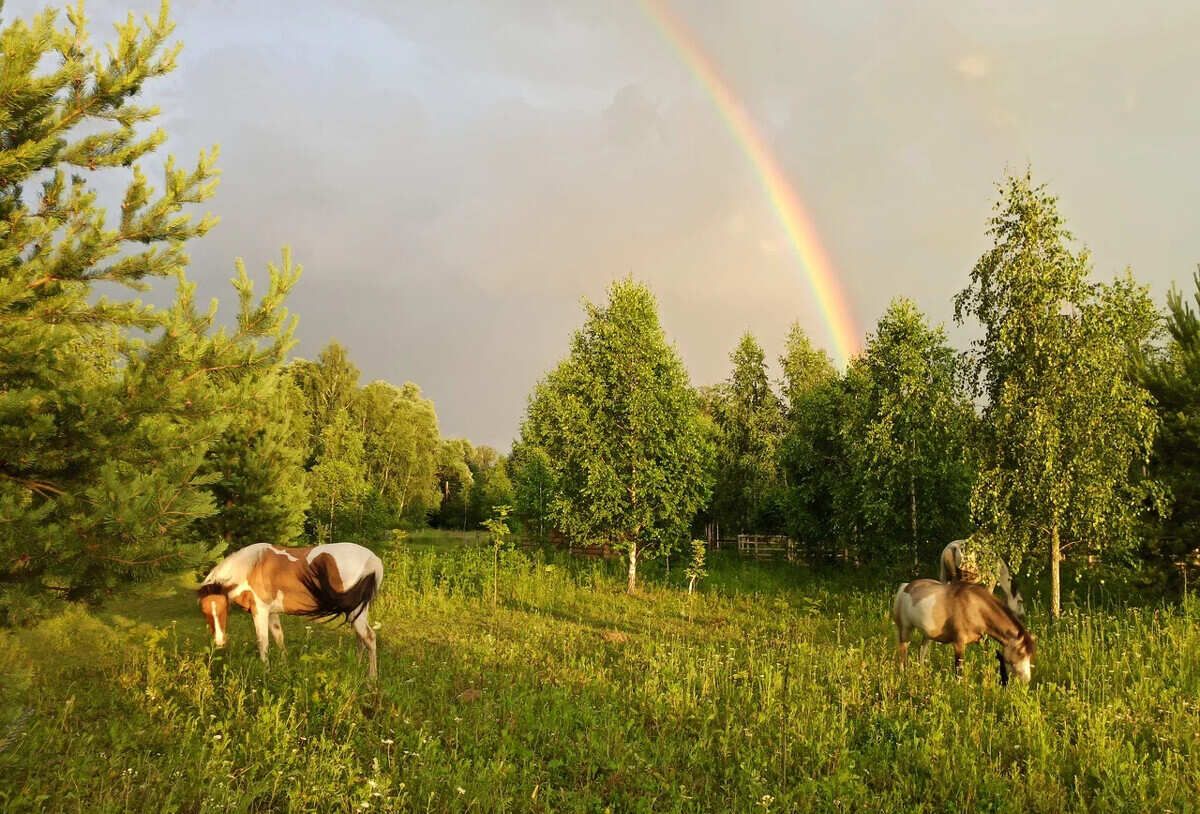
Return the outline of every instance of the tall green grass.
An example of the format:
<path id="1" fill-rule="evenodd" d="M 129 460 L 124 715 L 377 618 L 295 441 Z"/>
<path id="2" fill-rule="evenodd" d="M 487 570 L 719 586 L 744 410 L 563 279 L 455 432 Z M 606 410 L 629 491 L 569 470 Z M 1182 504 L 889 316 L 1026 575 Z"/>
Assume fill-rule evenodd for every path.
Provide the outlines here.
<path id="1" fill-rule="evenodd" d="M 505 556 L 496 604 L 492 603 L 492 555 L 476 537 L 418 534 L 386 556 L 385 588 L 373 613 L 381 626 L 380 684 L 369 686 L 349 632 L 285 619 L 290 652 L 264 670 L 256 660 L 249 617 L 233 619 L 229 652 L 213 654 L 185 580 L 91 613 L 75 608 L 33 629 L 0 634 L 0 808 L 7 811 L 783 811 L 795 810 L 1184 811 L 1195 808 L 1200 778 L 1200 608 L 1191 606 L 1073 610 L 1054 626 L 1034 614 L 1039 650 L 1032 687 L 998 687 L 992 648 L 972 648 L 965 680 L 953 678 L 950 654 L 936 645 L 929 663 L 912 662 L 906 674 L 895 672 L 888 604 L 896 582 L 861 574 L 845 576 L 716 556 L 699 594 L 686 598 L 682 574 L 655 570 L 641 595 L 625 596 L 620 565 L 517 552 Z"/>

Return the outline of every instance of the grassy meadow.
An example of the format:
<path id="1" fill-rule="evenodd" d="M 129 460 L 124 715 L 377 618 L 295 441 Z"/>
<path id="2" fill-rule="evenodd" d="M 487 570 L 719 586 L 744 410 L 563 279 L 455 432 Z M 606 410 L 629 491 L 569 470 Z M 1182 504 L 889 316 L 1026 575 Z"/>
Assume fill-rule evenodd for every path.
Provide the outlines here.
<path id="1" fill-rule="evenodd" d="M 1040 645 L 1031 687 L 998 687 L 993 648 L 971 648 L 965 681 L 952 677 L 950 649 L 935 647 L 928 665 L 914 659 L 904 676 L 893 670 L 894 641 L 886 609 L 896 581 L 862 573 L 845 575 L 716 555 L 697 595 L 687 597 L 681 568 L 649 567 L 641 595 L 626 596 L 621 565 L 526 551 L 507 553 L 494 606 L 491 552 L 479 536 L 426 533 L 387 551 L 384 591 L 373 610 L 380 627 L 380 684 L 369 686 L 350 631 L 285 618 L 288 653 L 264 670 L 255 656 L 251 620 L 243 613 L 231 620 L 231 647 L 212 652 L 186 575 L 91 611 L 71 609 L 31 629 L 0 631 L 0 805 L 5 812 L 215 811 L 1063 811 L 1189 811 L 1200 798 L 1200 606 L 1078 607 L 1052 626 L 1035 601 L 1030 621 Z"/>

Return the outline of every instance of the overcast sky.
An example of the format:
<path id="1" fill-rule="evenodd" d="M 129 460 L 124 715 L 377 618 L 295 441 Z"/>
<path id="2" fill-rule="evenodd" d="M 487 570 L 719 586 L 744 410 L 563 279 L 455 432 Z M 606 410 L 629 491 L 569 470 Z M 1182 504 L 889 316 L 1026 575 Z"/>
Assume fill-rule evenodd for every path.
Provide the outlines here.
<path id="1" fill-rule="evenodd" d="M 312 357 L 333 337 L 347 345 L 365 380 L 415 381 L 435 401 L 443 432 L 508 449 L 533 384 L 565 353 L 583 298 L 600 299 L 609 281 L 628 274 L 649 283 L 659 298 L 663 323 L 698 385 L 722 379 L 737 336 L 750 328 L 775 358 L 788 325 L 798 319 L 818 344 L 833 348 L 807 282 L 747 159 L 704 91 L 637 2 L 566 0 L 255 2 L 193 0 L 174 4 L 183 51 L 178 71 L 147 90 L 163 110 L 169 150 L 190 161 L 201 147 L 219 142 L 224 179 L 211 207 L 223 223 L 190 250 L 201 294 L 234 304 L 227 282 L 237 255 L 257 271 L 289 244 L 306 273 L 290 304 L 300 318 L 298 355 Z M 821 233 L 862 333 L 867 332 L 893 296 L 908 295 L 961 345 L 971 333 L 952 324 L 951 299 L 986 246 L 986 222 L 1005 168 L 1032 171 L 1061 198 L 1062 211 L 1104 279 L 1130 265 L 1160 300 L 1172 281 L 1187 285 L 1200 257 L 1200 9 L 1196 2 L 796 2 L 792 0 L 674 0 L 673 9 L 686 20 L 762 129 Z M 108 39 L 118 10 L 156 10 L 153 0 L 88 3 L 95 41 Z M 9 0 L 2 16 L 26 15 L 44 3 Z"/>

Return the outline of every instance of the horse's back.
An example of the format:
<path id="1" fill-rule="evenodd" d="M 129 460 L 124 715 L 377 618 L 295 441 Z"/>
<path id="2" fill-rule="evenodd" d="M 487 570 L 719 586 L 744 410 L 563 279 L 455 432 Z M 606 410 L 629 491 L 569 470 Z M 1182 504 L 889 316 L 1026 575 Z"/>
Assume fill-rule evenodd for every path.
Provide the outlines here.
<path id="1" fill-rule="evenodd" d="M 346 589 L 356 584 L 369 574 L 374 574 L 377 589 L 382 580 L 383 568 L 381 560 L 370 549 L 354 543 L 340 542 L 321 545 L 314 547 L 308 552 L 307 560 L 310 564 L 323 555 L 330 557 L 336 566 L 342 584 Z"/>
<path id="2" fill-rule="evenodd" d="M 265 543 L 256 543 L 241 548 L 228 555 L 213 568 L 206 577 L 203 584 L 215 583 L 220 584 L 235 584 L 244 582 L 265 551 L 272 547 Z"/>
<path id="3" fill-rule="evenodd" d="M 919 579 L 901 585 L 895 596 L 893 604 L 893 619 L 897 625 L 908 627 L 913 626 L 932 636 L 939 635 L 947 617 L 947 598 L 953 586 L 931 579 Z"/>

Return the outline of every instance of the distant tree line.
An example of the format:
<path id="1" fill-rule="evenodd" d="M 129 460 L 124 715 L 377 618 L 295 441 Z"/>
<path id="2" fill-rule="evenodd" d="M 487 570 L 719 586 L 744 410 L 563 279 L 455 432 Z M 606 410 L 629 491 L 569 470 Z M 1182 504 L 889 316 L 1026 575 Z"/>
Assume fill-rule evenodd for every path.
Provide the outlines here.
<path id="1" fill-rule="evenodd" d="M 377 539 L 392 529 L 423 525 L 474 530 L 506 504 L 526 536 L 608 544 L 624 554 L 633 591 L 640 561 L 688 549 L 694 536 L 778 531 L 794 536 L 810 561 L 929 563 L 949 539 L 978 532 L 1023 570 L 1049 569 L 1057 614 L 1061 561 L 1127 570 L 1148 586 L 1166 587 L 1197 563 L 1200 520 L 1200 274 L 1191 298 L 1172 290 L 1164 315 L 1129 273 L 1101 284 L 1060 217 L 1056 199 L 1026 175 L 1005 177 L 989 231 L 992 242 L 954 301 L 956 319 L 978 326 L 980 339 L 960 353 L 909 299 L 894 299 L 843 371 L 794 324 L 772 382 L 764 349 L 747 333 L 732 350 L 729 377 L 713 386 L 695 388 L 663 329 L 652 292 L 632 279 L 617 280 L 603 304 L 590 304 L 565 358 L 535 387 L 511 454 L 441 436 L 434 406 L 414 384 L 367 383 L 341 346 L 332 342 L 315 360 L 287 359 L 297 322 L 283 308 L 302 271 L 285 252 L 259 297 L 239 260 L 232 283 L 239 303 L 231 326 L 196 304 L 184 248 L 216 223 L 192 211 L 216 189 L 215 148 L 185 170 L 168 158 L 156 189 L 145 174 L 166 135 L 151 127 L 158 110 L 134 104 L 143 84 L 174 69 L 178 47 L 167 44 L 173 28 L 165 9 L 156 19 L 121 25 L 108 58 L 90 46 L 82 11 L 46 12 L 0 30 L 0 416 L 0 624 L 31 618 L 51 599 L 92 600 L 121 585 L 203 562 L 248 543 Z M 174 301 L 160 308 L 131 297 L 159 279 L 174 287 Z M 118 211 L 109 216 L 96 191 L 125 183 Z"/>
<path id="2" fill-rule="evenodd" d="M 949 540 L 975 533 L 1022 571 L 1050 571 L 1052 614 L 1061 613 L 1059 564 L 1069 556 L 1079 568 L 1120 568 L 1148 587 L 1167 588 L 1200 562 L 1196 532 L 1199 516 L 1200 316 L 1177 290 L 1171 293 L 1165 318 L 1128 271 L 1108 283 L 1092 281 L 1089 254 L 1074 248 L 1054 197 L 1027 174 L 1004 178 L 989 231 L 994 246 L 977 262 L 955 304 L 956 320 L 977 322 L 982 337 L 960 353 L 908 298 L 894 299 L 867 337 L 864 348 L 842 371 L 793 324 L 778 362 L 782 376 L 772 383 L 764 350 L 748 332 L 731 352 L 729 378 L 713 386 L 693 388 L 659 324 L 652 294 L 630 279 L 613 284 L 606 305 L 590 305 L 567 358 L 536 387 L 512 458 L 518 513 L 528 528 L 556 528 L 575 543 L 603 542 L 627 554 L 632 588 L 638 559 L 684 549 L 690 537 L 773 531 L 793 536 L 810 561 L 899 564 L 920 572 Z M 1192 300 L 1200 308 L 1200 273 Z"/>

